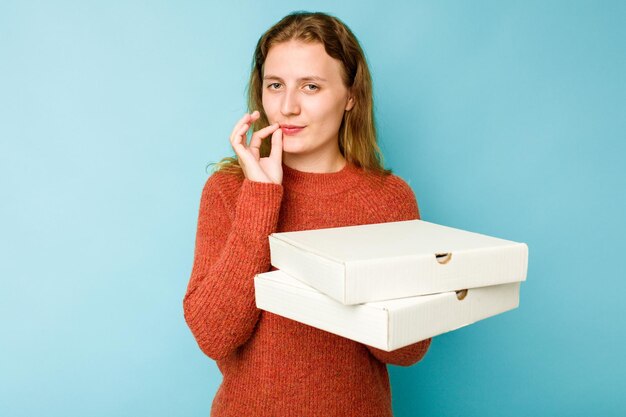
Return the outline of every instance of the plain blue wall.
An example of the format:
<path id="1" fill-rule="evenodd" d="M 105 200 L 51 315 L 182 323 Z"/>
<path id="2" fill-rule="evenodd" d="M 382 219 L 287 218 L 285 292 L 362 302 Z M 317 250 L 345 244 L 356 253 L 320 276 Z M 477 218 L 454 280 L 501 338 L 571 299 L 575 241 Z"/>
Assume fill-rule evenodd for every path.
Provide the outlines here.
<path id="1" fill-rule="evenodd" d="M 409 368 L 390 367 L 396 416 L 614 416 L 626 414 L 624 346 L 626 342 L 625 198 L 626 2 L 616 1 L 477 1 L 349 2 L 159 2 L 3 1 L 0 5 L 0 254 L 0 416 L 206 416 L 221 376 L 213 362 L 201 354 L 183 321 L 181 302 L 190 272 L 199 198 L 207 163 L 231 153 L 226 138 L 244 109 L 244 90 L 253 47 L 262 31 L 294 9 L 323 10 L 343 18 L 360 38 L 373 70 L 380 137 L 388 165 L 412 185 L 426 220 L 529 243 L 530 265 L 519 309 L 436 338 L 424 362 Z"/>

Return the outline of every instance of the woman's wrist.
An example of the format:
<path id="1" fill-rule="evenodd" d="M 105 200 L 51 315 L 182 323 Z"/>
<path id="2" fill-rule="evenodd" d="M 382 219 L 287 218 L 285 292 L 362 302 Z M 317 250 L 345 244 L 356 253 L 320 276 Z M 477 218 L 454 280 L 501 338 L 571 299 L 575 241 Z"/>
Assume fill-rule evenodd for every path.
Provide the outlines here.
<path id="1" fill-rule="evenodd" d="M 255 236 L 261 236 L 265 238 L 270 234 L 274 232 L 277 224 L 283 193 L 283 188 L 280 184 L 261 182 L 257 182 L 247 178 L 243 181 L 238 198 L 235 213 L 235 223 L 240 231 L 245 234 L 251 234 Z"/>

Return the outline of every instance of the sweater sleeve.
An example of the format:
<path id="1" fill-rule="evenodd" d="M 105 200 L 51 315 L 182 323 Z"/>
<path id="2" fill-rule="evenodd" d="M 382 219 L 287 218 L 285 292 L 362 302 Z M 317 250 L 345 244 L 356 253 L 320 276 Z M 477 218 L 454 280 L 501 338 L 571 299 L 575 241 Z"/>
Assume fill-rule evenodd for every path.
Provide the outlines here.
<path id="1" fill-rule="evenodd" d="M 259 316 L 259 311 L 256 307 L 253 282 L 255 274 L 269 271 L 270 265 L 268 235 L 276 230 L 283 190 L 281 185 L 255 182 L 244 179 L 238 192 L 234 212 L 223 196 L 229 192 L 235 192 L 240 183 L 229 178 L 229 174 L 216 173 L 209 178 L 203 190 L 199 213 L 193 267 L 183 305 L 185 319 L 201 350 L 215 361 L 226 357 L 250 338 Z"/>
<path id="2" fill-rule="evenodd" d="M 389 207 L 391 211 L 386 219 L 389 222 L 395 221 L 414 220 L 420 218 L 419 210 L 415 196 L 409 185 L 397 176 L 391 175 L 388 180 L 388 185 L 390 192 L 390 200 L 386 202 L 386 207 Z M 419 362 L 425 355 L 431 343 L 431 338 L 424 340 L 390 352 L 367 346 L 371 354 L 383 363 L 402 366 L 408 366 Z"/>

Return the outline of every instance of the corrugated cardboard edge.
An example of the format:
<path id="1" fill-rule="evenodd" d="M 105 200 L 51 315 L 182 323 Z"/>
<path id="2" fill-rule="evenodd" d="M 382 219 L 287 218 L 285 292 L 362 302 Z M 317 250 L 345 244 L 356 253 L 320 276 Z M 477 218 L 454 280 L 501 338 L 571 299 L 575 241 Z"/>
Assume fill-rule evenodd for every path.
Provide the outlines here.
<path id="1" fill-rule="evenodd" d="M 281 292 L 293 299 L 300 299 L 301 305 L 303 296 L 305 304 L 311 302 L 327 306 L 326 312 L 343 315 L 352 314 L 357 308 L 360 315 L 367 315 L 377 320 L 381 319 L 380 314 L 384 313 L 383 308 L 377 305 L 364 305 L 347 306 L 340 303 L 324 294 L 292 277 L 293 282 L 284 282 L 278 275 L 288 275 L 281 271 L 275 271 L 267 273 L 258 274 L 254 277 L 255 295 L 255 303 L 257 307 L 264 310 L 321 330 L 364 344 L 384 350 L 386 349 L 384 335 L 369 331 L 370 326 L 362 322 L 360 332 L 354 332 L 352 325 L 347 325 L 345 321 L 338 326 L 310 314 L 291 310 L 282 303 L 277 307 L 266 305 L 264 300 L 257 295 L 265 292 L 264 288 L 269 288 L 269 294 L 273 291 Z M 341 335 L 338 329 L 342 329 L 348 333 L 352 333 L 352 336 Z M 268 281 L 272 281 L 272 286 L 268 286 Z"/>
<path id="2" fill-rule="evenodd" d="M 382 320 L 386 323 L 385 334 L 374 338 L 382 343 L 372 342 L 372 337 L 367 335 L 370 342 L 339 334 L 337 329 L 332 329 L 332 325 L 319 320 L 310 314 L 304 314 L 307 319 L 317 324 L 306 323 L 295 317 L 286 315 L 286 317 L 334 334 L 387 351 L 395 350 L 434 336 L 450 332 L 475 323 L 482 320 L 514 309 L 519 306 L 520 282 L 474 289 L 480 292 L 486 291 L 489 296 L 490 301 L 482 312 L 476 314 L 474 304 L 483 305 L 480 299 L 467 299 L 458 301 L 454 292 L 450 292 L 420 297 L 424 301 L 420 306 L 412 305 L 410 300 L 406 298 L 406 303 L 401 302 L 390 308 L 382 302 L 369 303 L 362 306 L 368 310 L 384 312 L 385 316 Z M 454 325 L 445 320 L 434 326 L 427 326 L 419 335 L 410 336 L 413 331 L 406 333 L 407 337 L 399 337 L 400 329 L 395 326 L 395 320 L 418 313 L 421 321 L 428 320 L 428 316 L 437 311 L 437 305 L 442 303 L 451 306 L 455 303 L 470 302 L 463 317 L 456 320 Z M 339 311 L 348 311 L 361 306 L 348 306 L 342 305 L 303 283 L 293 279 L 293 283 L 274 278 L 278 275 L 287 275 L 279 271 L 263 274 L 264 278 L 255 275 L 255 292 L 259 288 L 259 284 L 264 285 L 260 280 L 269 281 L 280 287 L 279 291 L 295 297 L 306 297 L 305 293 L 312 295 L 318 302 L 327 303 L 329 308 L 328 312 Z M 259 303 L 257 298 L 257 308 L 266 309 Z M 494 300 L 502 300 L 500 304 L 494 304 Z M 396 334 L 398 340 L 394 341 L 392 335 Z M 447 328 L 446 322 L 453 326 Z M 407 328 L 402 328 L 403 335 Z M 290 313 L 297 316 L 301 313 Z M 409 327 L 414 328 L 416 322 Z M 346 330 L 346 326 L 338 326 Z M 279 311 L 274 313 L 282 315 Z"/>

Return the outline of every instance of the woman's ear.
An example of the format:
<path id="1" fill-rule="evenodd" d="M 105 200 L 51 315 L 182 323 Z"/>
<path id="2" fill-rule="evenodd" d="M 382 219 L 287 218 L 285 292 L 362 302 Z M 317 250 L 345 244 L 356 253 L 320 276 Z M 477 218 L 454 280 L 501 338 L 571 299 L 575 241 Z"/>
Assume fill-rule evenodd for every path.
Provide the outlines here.
<path id="1" fill-rule="evenodd" d="M 354 106 L 355 102 L 354 97 L 350 96 L 348 100 L 345 109 L 345 111 L 350 111 Z"/>

